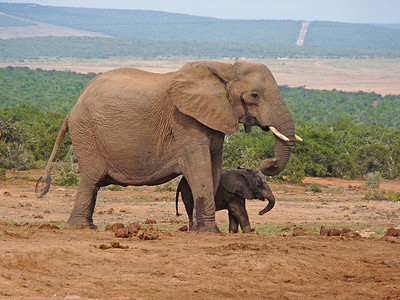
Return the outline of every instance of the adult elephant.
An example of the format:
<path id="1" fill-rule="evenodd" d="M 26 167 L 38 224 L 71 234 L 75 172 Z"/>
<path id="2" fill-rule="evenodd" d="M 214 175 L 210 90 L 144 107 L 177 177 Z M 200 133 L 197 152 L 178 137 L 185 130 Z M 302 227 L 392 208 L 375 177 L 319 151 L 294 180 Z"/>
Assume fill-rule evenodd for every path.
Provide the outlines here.
<path id="1" fill-rule="evenodd" d="M 78 159 L 80 178 L 77 196 L 67 226 L 96 228 L 92 220 L 98 189 L 109 184 L 130 185 L 157 185 L 168 181 L 182 173 L 188 181 L 195 201 L 192 230 L 218 232 L 215 220 L 215 204 L 214 199 L 222 169 L 222 153 L 224 134 L 235 134 L 239 123 L 244 123 L 247 132 L 255 125 L 266 131 L 271 130 L 275 133 L 275 157 L 262 163 L 260 169 L 266 175 L 275 175 L 282 171 L 288 161 L 295 136 L 293 121 L 272 74 L 265 65 L 241 62 L 230 64 L 215 62 L 194 62 L 186 64 L 176 72 L 160 74 L 129 68 L 116 69 L 97 76 L 84 88 L 77 102 L 64 121 L 43 175 L 38 181 L 36 192 L 40 197 L 47 193 L 50 185 L 50 168 L 65 132 L 69 129 L 74 149 Z"/>

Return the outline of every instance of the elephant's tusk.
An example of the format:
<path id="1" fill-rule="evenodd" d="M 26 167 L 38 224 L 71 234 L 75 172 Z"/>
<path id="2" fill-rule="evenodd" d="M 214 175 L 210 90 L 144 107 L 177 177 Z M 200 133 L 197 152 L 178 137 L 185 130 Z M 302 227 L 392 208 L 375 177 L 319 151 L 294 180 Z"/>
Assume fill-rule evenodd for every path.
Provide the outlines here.
<path id="1" fill-rule="evenodd" d="M 288 138 L 277 130 L 275 127 L 271 126 L 269 126 L 270 131 L 275 135 L 284 141 L 288 142 L 289 140 L 289 138 Z"/>
<path id="2" fill-rule="evenodd" d="M 303 140 L 303 139 L 299 137 L 299 136 L 295 134 L 295 139 L 300 142 L 304 141 Z"/>

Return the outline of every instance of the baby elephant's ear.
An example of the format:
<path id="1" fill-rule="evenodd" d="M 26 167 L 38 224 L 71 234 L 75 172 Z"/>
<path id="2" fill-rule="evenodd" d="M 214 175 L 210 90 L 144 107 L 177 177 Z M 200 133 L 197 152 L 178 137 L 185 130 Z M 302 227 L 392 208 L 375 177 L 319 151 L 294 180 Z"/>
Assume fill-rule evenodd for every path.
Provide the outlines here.
<path id="1" fill-rule="evenodd" d="M 246 199 L 254 199 L 254 194 L 251 189 L 250 184 L 248 179 L 242 171 L 241 169 L 233 169 L 231 170 L 226 170 L 222 172 L 221 179 L 221 183 L 225 190 L 239 197 Z"/>
<path id="2" fill-rule="evenodd" d="M 214 62 L 195 62 L 184 65 L 173 77 L 168 88 L 167 92 L 173 103 L 181 112 L 192 117 L 209 128 L 229 134 L 237 133 L 238 119 L 229 100 L 226 84 L 232 76 L 233 72 L 233 66 L 229 64 Z"/>

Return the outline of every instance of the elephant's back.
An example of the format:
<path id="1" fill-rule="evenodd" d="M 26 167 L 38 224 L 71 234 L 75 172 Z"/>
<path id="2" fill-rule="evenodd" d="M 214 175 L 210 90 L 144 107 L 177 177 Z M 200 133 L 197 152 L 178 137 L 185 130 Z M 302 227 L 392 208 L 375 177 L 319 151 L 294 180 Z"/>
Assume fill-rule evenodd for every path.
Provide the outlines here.
<path id="1" fill-rule="evenodd" d="M 82 90 L 81 96 L 87 93 L 91 94 L 95 92 L 102 95 L 113 94 L 110 96 L 117 96 L 124 97 L 124 95 L 129 96 L 129 94 L 123 94 L 132 91 L 142 93 L 143 91 L 154 92 L 160 91 L 163 85 L 167 84 L 171 76 L 171 73 L 163 74 L 155 73 L 133 68 L 119 68 L 117 69 L 111 70 L 97 76 L 87 84 L 87 86 Z"/>
<path id="2" fill-rule="evenodd" d="M 109 107 L 117 110 L 125 110 L 128 106 L 131 108 L 141 109 L 142 106 L 149 107 L 149 102 L 164 100 L 168 84 L 171 77 L 171 73 L 163 74 L 149 72 L 133 68 L 119 68 L 104 73 L 97 76 L 88 83 L 82 91 L 73 111 L 80 112 L 84 110 L 88 113 L 92 113 L 98 110 L 107 111 Z"/>

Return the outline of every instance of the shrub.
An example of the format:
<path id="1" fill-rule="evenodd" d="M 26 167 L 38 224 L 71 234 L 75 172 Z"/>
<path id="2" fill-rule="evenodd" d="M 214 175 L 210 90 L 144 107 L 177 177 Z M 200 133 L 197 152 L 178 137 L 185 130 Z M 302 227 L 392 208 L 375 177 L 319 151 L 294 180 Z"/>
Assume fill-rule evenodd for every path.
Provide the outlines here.
<path id="1" fill-rule="evenodd" d="M 78 185 L 79 181 L 79 177 L 77 176 L 73 166 L 67 163 L 60 163 L 55 166 L 56 173 L 57 171 L 57 176 L 54 181 L 57 184 L 63 186 L 74 186 Z"/>
<path id="2" fill-rule="evenodd" d="M 106 189 L 112 191 L 122 191 L 122 186 L 118 185 L 110 185 L 105 188 Z"/>
<path id="3" fill-rule="evenodd" d="M 322 193 L 322 190 L 318 184 L 313 184 L 315 183 L 311 184 L 309 188 L 305 191 L 310 191 L 316 193 Z"/>
<path id="4" fill-rule="evenodd" d="M 5 169 L 1 169 L 0 172 L 0 181 L 5 181 L 7 180 L 6 171 Z"/>
<path id="5" fill-rule="evenodd" d="M 400 192 L 398 192 L 390 191 L 387 198 L 388 198 L 389 201 L 397 202 L 400 201 Z"/>

